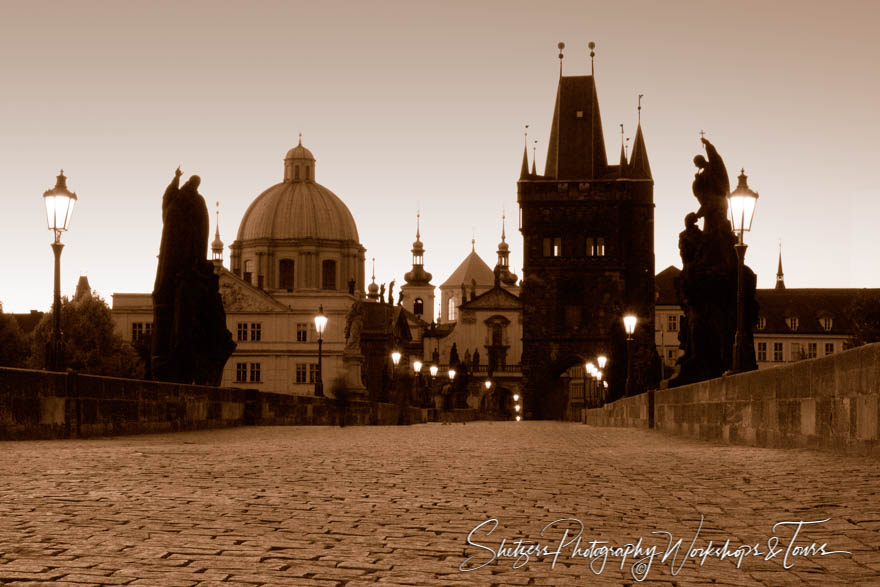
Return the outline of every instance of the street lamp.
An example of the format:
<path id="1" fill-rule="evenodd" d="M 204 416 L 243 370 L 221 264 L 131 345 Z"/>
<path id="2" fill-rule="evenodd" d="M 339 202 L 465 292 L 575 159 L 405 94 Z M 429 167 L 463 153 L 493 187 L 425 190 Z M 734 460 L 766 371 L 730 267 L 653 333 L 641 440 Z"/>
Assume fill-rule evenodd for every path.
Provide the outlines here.
<path id="1" fill-rule="evenodd" d="M 438 366 L 433 364 L 429 367 L 429 369 L 432 379 L 437 376 L 438 370 Z"/>
<path id="2" fill-rule="evenodd" d="M 626 388 L 625 392 L 626 396 L 632 396 L 632 364 L 633 344 L 634 334 L 637 322 L 637 317 L 633 314 L 628 314 L 623 318 L 627 339 L 627 365 Z"/>
<path id="3" fill-rule="evenodd" d="M 598 356 L 597 361 L 599 369 L 604 369 L 606 364 L 607 364 L 607 358 L 605 355 L 602 355 Z"/>
<path id="4" fill-rule="evenodd" d="M 484 386 L 487 391 L 491 388 L 492 384 L 490 380 L 486 380 L 484 383 Z"/>
<path id="5" fill-rule="evenodd" d="M 324 395 L 323 391 L 322 368 L 322 351 L 323 335 L 328 318 L 323 314 L 323 306 L 320 304 L 318 313 L 314 319 L 315 325 L 318 336 L 318 359 L 317 376 L 315 384 L 315 395 L 320 397 Z"/>
<path id="6" fill-rule="evenodd" d="M 750 231 L 751 226 L 758 197 L 757 193 L 748 188 L 747 177 L 742 168 L 736 189 L 728 196 L 729 212 L 734 233 L 738 238 L 735 246 L 738 262 L 737 285 L 737 328 L 735 337 L 731 373 L 743 372 L 743 358 L 746 351 L 745 347 L 746 325 L 744 302 L 744 258 L 747 247 L 744 243 L 744 232 Z"/>
<path id="7" fill-rule="evenodd" d="M 395 350 L 391 354 L 392 361 L 395 367 L 397 367 L 399 363 L 401 358 L 401 354 L 400 352 Z"/>
<path id="8" fill-rule="evenodd" d="M 456 375 L 456 371 L 453 369 L 449 369 L 448 374 L 448 376 L 451 383 L 454 379 Z"/>
<path id="9" fill-rule="evenodd" d="M 416 392 L 416 396 L 421 403 L 423 407 L 426 407 L 426 400 L 422 391 L 421 380 L 421 371 L 423 364 L 421 361 L 417 360 L 413 362 L 413 370 L 416 376 L 415 379 Z"/>
<path id="10" fill-rule="evenodd" d="M 60 284 L 60 258 L 63 247 L 61 240 L 61 232 L 68 230 L 73 209 L 77 200 L 76 194 L 69 191 L 66 184 L 66 179 L 62 169 L 57 178 L 55 187 L 44 192 L 43 197 L 47 215 L 48 228 L 54 232 L 54 241 L 51 245 L 54 255 L 54 295 L 53 310 L 54 326 L 51 345 L 50 357 L 47 357 L 47 368 L 58 371 L 63 370 L 63 347 L 61 335 L 61 307 Z"/>

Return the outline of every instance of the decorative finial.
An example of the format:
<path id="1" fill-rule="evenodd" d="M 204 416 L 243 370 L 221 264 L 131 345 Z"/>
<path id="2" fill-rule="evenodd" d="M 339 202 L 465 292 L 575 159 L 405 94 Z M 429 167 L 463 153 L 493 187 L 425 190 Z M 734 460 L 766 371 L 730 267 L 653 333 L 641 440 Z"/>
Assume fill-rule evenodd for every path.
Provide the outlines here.
<path id="1" fill-rule="evenodd" d="M 594 62 L 595 52 L 594 50 L 596 46 L 595 42 L 590 41 L 588 44 L 588 48 L 590 49 L 591 69 L 591 75 L 594 75 Z"/>
<path id="2" fill-rule="evenodd" d="M 505 232 L 506 232 L 505 228 L 506 222 L 505 223 L 506 217 L 504 209 L 503 207 L 502 210 L 502 233 L 501 238 L 502 242 L 505 242 L 506 236 Z"/>
<path id="3" fill-rule="evenodd" d="M 472 226 L 472 252 L 475 252 L 475 230 Z"/>
<path id="4" fill-rule="evenodd" d="M 420 238 L 420 210 L 417 210 L 417 240 L 421 239 Z"/>
<path id="5" fill-rule="evenodd" d="M 217 227 L 217 231 L 219 235 L 219 201 L 216 201 L 216 213 Z"/>
<path id="6" fill-rule="evenodd" d="M 628 136 L 625 141 L 625 156 L 628 161 L 628 148 L 630 139 Z"/>
<path id="7" fill-rule="evenodd" d="M 701 130 L 699 132 L 701 139 L 701 140 L 703 139 L 705 135 L 705 131 Z"/>
<path id="8" fill-rule="evenodd" d="M 529 126 L 530 125 L 526 124 L 523 126 L 525 127 L 524 136 L 525 143 L 527 146 L 528 138 L 528 130 Z"/>
<path id="9" fill-rule="evenodd" d="M 535 161 L 536 155 L 536 146 L 538 142 L 538 141 L 536 138 L 533 142 L 533 162 Z"/>
<path id="10" fill-rule="evenodd" d="M 563 42 L 559 42 L 557 46 L 559 50 L 558 59 L 559 57 L 560 63 L 560 77 L 562 77 L 562 62 L 564 57 L 563 52 L 563 51 L 565 47 L 565 43 Z"/>
<path id="11" fill-rule="evenodd" d="M 375 257 L 372 257 L 372 282 L 375 283 Z"/>
<path id="12" fill-rule="evenodd" d="M 642 107 L 641 106 L 641 99 L 642 99 L 644 95 L 639 93 L 638 98 L 638 109 L 637 107 L 638 113 L 638 121 L 640 125 L 640 116 Z"/>
<path id="13" fill-rule="evenodd" d="M 302 133 L 300 132 L 299 131 L 298 136 L 299 139 L 298 146 L 300 146 L 302 145 Z"/>
<path id="14" fill-rule="evenodd" d="M 621 138 L 621 142 L 622 148 L 624 145 L 624 127 L 623 123 L 621 123 L 619 124 L 620 128 Z"/>

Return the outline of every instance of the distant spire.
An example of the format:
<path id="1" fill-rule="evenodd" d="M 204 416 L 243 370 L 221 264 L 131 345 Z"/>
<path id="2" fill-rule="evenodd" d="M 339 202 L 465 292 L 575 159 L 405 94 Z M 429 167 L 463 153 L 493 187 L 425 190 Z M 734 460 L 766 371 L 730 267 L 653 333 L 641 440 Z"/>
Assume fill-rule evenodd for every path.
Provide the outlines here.
<path id="1" fill-rule="evenodd" d="M 776 278 L 776 284 L 775 289 L 785 289 L 784 277 L 782 265 L 781 250 L 781 239 L 779 243 L 779 247 L 778 268 Z"/>
<path id="2" fill-rule="evenodd" d="M 414 242 L 411 250 L 412 254 L 412 270 L 408 272 L 403 276 L 407 285 L 428 285 L 432 277 L 432 275 L 424 270 L 424 246 L 420 239 L 420 209 L 417 212 L 417 224 L 416 241 Z"/>
<path id="3" fill-rule="evenodd" d="M 532 164 L 531 173 L 532 177 L 537 175 L 536 170 L 536 145 L 538 141 L 536 138 L 533 143 L 533 153 Z"/>
<path id="4" fill-rule="evenodd" d="M 563 57 L 564 59 L 563 51 L 565 47 L 565 43 L 563 42 L 559 42 L 557 46 L 559 50 L 559 52 L 558 57 L 560 62 L 559 65 L 559 71 L 560 79 L 562 76 L 562 67 Z"/>
<path id="5" fill-rule="evenodd" d="M 497 255 L 497 262 L 494 270 L 495 280 L 495 285 L 497 286 L 502 284 L 508 287 L 514 286 L 518 280 L 517 276 L 509 272 L 509 246 L 506 242 L 506 215 L 502 209 L 502 226 L 501 241 L 498 246 Z"/>
<path id="6" fill-rule="evenodd" d="M 505 219 L 506 221 L 506 216 L 503 208 L 502 211 L 502 233 L 501 238 L 502 242 L 505 242 L 506 238 L 505 229 L 506 229 L 505 225 L 506 225 Z"/>
<path id="7" fill-rule="evenodd" d="M 641 105 L 641 101 L 644 95 L 639 93 L 638 98 L 638 105 L 637 110 L 638 122 L 640 125 L 640 118 L 642 106 Z"/>
<path id="8" fill-rule="evenodd" d="M 625 147 L 624 126 L 621 122 L 620 126 L 621 140 L 620 158 L 619 165 L 619 177 L 624 177 L 627 164 L 627 155 Z"/>
<path id="9" fill-rule="evenodd" d="M 595 52 L 594 50 L 596 46 L 595 42 L 591 41 L 588 43 L 588 47 L 590 50 L 590 54 L 589 52 L 591 63 L 591 75 L 595 75 L 594 72 L 594 62 Z"/>
<path id="10" fill-rule="evenodd" d="M 211 245 L 212 253 L 212 260 L 216 262 L 222 263 L 224 245 L 220 237 L 219 228 L 219 200 L 216 203 L 216 221 L 215 238 Z"/>
<path id="11" fill-rule="evenodd" d="M 475 231 L 476 230 L 472 229 L 472 252 L 475 252 Z"/>
<path id="12" fill-rule="evenodd" d="M 372 259 L 372 280 L 368 288 L 368 299 L 374 301 L 378 300 L 379 296 L 379 287 L 375 281 L 375 256 Z"/>
<path id="13" fill-rule="evenodd" d="M 529 173 L 528 162 L 527 150 L 528 136 L 528 129 L 529 125 L 526 123 L 525 128 L 526 130 L 524 134 L 524 151 L 521 169 L 520 179 L 524 179 L 528 177 Z"/>

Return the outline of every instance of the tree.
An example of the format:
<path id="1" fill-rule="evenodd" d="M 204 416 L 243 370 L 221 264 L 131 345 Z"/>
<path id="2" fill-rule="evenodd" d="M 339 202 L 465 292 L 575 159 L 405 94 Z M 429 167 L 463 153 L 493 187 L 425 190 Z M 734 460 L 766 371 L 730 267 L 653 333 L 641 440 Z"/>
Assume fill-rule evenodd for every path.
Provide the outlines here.
<path id="1" fill-rule="evenodd" d="M 142 377 L 142 372 L 138 365 L 138 358 L 134 349 L 115 332 L 110 308 L 100 296 L 92 295 L 73 302 L 64 297 L 61 306 L 61 329 L 63 334 L 64 360 L 65 367 L 83 373 L 120 377 Z M 41 369 L 45 366 L 47 346 L 51 338 L 54 326 L 54 315 L 49 311 L 35 329 L 32 347 L 31 363 L 32 367 Z"/>
<path id="2" fill-rule="evenodd" d="M 12 315 L 4 314 L 0 307 L 0 366 L 13 367 L 26 367 L 29 351 L 29 341 L 27 335 L 24 334 L 17 321 Z"/>
<path id="3" fill-rule="evenodd" d="M 856 297 L 848 309 L 847 314 L 852 326 L 852 336 L 847 343 L 848 348 L 880 341 L 880 291 L 863 289 Z"/>

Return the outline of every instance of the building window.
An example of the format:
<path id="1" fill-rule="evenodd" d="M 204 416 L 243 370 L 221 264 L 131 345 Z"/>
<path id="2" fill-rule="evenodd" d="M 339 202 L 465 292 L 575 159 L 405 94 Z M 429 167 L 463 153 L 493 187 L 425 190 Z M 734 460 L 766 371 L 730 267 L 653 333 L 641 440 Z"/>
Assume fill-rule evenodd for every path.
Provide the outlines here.
<path id="1" fill-rule="evenodd" d="M 783 343 L 779 342 L 773 342 L 773 362 L 779 362 L 783 361 Z"/>
<path id="2" fill-rule="evenodd" d="M 817 343 L 808 343 L 807 348 L 807 358 L 816 358 L 817 356 Z"/>
<path id="3" fill-rule="evenodd" d="M 605 242 L 603 237 L 586 237 L 586 256 L 605 256 Z"/>
<path id="4" fill-rule="evenodd" d="M 248 327 L 247 323 L 237 323 L 237 341 L 247 341 L 247 333 Z"/>
<path id="5" fill-rule="evenodd" d="M 249 382 L 261 382 L 261 363 L 250 363 L 250 377 Z"/>
<path id="6" fill-rule="evenodd" d="M 799 325 L 799 321 L 797 317 L 796 316 L 792 316 L 787 319 L 787 323 L 789 327 L 790 330 L 795 331 L 798 329 Z"/>
<path id="7" fill-rule="evenodd" d="M 324 260 L 322 263 L 322 289 L 331 290 L 336 290 L 336 260 Z"/>
<path id="8" fill-rule="evenodd" d="M 548 237 L 543 239 L 543 256 L 548 257 L 558 257 L 562 256 L 562 237 Z"/>
<path id="9" fill-rule="evenodd" d="M 583 111 L 576 111 L 576 117 L 579 118 L 583 118 Z"/>
<path id="10" fill-rule="evenodd" d="M 834 343 L 825 343 L 824 347 L 825 353 L 825 355 L 830 355 L 834 353 Z"/>
<path id="11" fill-rule="evenodd" d="M 797 342 L 791 342 L 791 354 L 790 361 L 796 361 L 804 358 L 804 354 L 801 347 L 801 344 Z"/>
<path id="12" fill-rule="evenodd" d="M 420 315 L 424 313 L 424 301 L 420 298 L 415 298 L 413 306 L 413 314 Z"/>
<path id="13" fill-rule="evenodd" d="M 303 384 L 307 382 L 307 365 L 299 362 L 296 366 L 296 376 L 295 381 L 299 384 Z"/>
<path id="14" fill-rule="evenodd" d="M 310 166 L 305 166 L 305 178 L 306 180 L 310 180 L 311 178 L 310 170 Z"/>
<path id="15" fill-rule="evenodd" d="M 763 362 L 767 361 L 767 342 L 757 342 L 757 361 Z"/>
<path id="16" fill-rule="evenodd" d="M 766 319 L 763 315 L 758 317 L 757 325 L 757 329 L 761 330 L 765 329 L 766 325 Z"/>
<path id="17" fill-rule="evenodd" d="M 246 260 L 244 263 L 244 269 L 243 280 L 249 283 L 252 283 L 252 277 L 253 273 L 252 272 L 253 264 L 251 260 Z"/>
<path id="18" fill-rule="evenodd" d="M 309 323 L 296 323 L 296 342 L 308 342 Z"/>
<path id="19" fill-rule="evenodd" d="M 250 337 L 250 341 L 261 341 L 261 323 L 251 323 L 250 328 L 251 328 Z"/>
<path id="20" fill-rule="evenodd" d="M 678 315 L 673 314 L 667 316 L 667 324 L 669 332 L 676 332 L 678 329 Z"/>
<path id="21" fill-rule="evenodd" d="M 670 364 L 674 364 L 675 360 L 676 360 L 677 350 L 675 349 L 667 349 L 667 360 Z"/>
<path id="22" fill-rule="evenodd" d="M 454 321 L 456 318 L 455 309 L 456 311 L 456 301 L 454 297 L 450 297 L 448 301 L 447 312 L 447 320 Z"/>
<path id="23" fill-rule="evenodd" d="M 592 237 L 588 237 L 587 239 L 586 237 L 586 255 L 589 256 L 594 256 L 594 240 Z"/>
<path id="24" fill-rule="evenodd" d="M 308 369 L 309 375 L 308 383 L 312 384 L 316 383 L 317 379 L 317 364 L 313 363 L 308 365 Z"/>
<path id="25" fill-rule="evenodd" d="M 595 256 L 605 256 L 605 243 L 603 237 L 599 237 L 596 239 L 595 252 Z"/>
<path id="26" fill-rule="evenodd" d="M 236 372 L 235 381 L 238 383 L 242 383 L 246 381 L 247 367 L 247 363 L 236 363 Z"/>
<path id="27" fill-rule="evenodd" d="M 824 330 L 827 331 L 831 331 L 833 327 L 833 321 L 832 317 L 825 317 L 823 318 L 822 319 L 822 325 Z"/>
<path id="28" fill-rule="evenodd" d="M 279 278 L 278 287 L 283 290 L 292 291 L 294 287 L 294 261 L 290 259 L 282 259 L 279 264 Z"/>
<path id="29" fill-rule="evenodd" d="M 132 342 L 141 340 L 151 335 L 152 327 L 152 323 L 150 322 L 142 323 L 138 322 L 136 323 L 132 323 L 132 329 L 131 338 Z"/>

